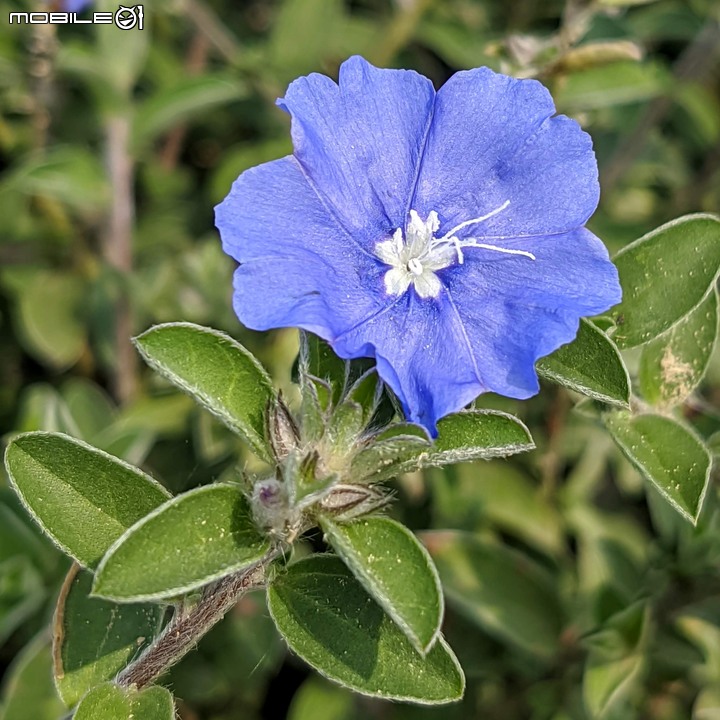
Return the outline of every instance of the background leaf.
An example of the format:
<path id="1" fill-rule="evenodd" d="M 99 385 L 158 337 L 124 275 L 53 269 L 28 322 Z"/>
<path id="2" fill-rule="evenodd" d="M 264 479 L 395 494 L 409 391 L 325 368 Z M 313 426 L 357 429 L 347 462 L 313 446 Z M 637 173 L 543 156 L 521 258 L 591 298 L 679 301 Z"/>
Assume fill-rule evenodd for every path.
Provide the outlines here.
<path id="1" fill-rule="evenodd" d="M 181 122 L 190 120 L 206 112 L 210 112 L 214 107 L 240 98 L 247 94 L 247 87 L 236 78 L 229 76 L 207 74 L 202 76 L 179 78 L 175 84 L 154 95 L 140 107 L 134 120 L 134 142 L 137 149 L 152 141 L 159 135 Z"/>
<path id="2" fill-rule="evenodd" d="M 549 658 L 557 651 L 563 616 L 551 577 L 538 566 L 520 553 L 498 544 L 484 542 L 471 534 L 449 531 L 423 533 L 423 539 L 435 562 L 449 603 L 453 604 L 467 617 L 476 622 L 488 632 L 534 655 Z"/>
<path id="3" fill-rule="evenodd" d="M 43 634 L 30 642 L 17 657 L 5 678 L 1 694 L 2 704 L 0 711 L 0 720 L 58 720 L 66 709 L 57 696 L 52 681 L 52 662 L 51 651 L 48 637 Z"/>

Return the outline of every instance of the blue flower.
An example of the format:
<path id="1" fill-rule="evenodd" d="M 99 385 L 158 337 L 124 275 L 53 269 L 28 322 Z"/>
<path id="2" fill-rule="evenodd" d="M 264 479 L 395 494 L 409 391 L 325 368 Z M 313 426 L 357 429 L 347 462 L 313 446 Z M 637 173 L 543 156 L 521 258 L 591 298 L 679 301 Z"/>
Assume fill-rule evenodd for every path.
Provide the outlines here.
<path id="1" fill-rule="evenodd" d="M 538 81 L 513 79 L 484 68 L 455 74 L 437 93 L 428 79 L 411 71 L 377 69 L 358 56 L 342 64 L 338 84 L 317 73 L 295 80 L 278 104 L 291 115 L 294 155 L 247 170 L 236 180 L 229 195 L 215 210 L 225 252 L 240 263 L 234 279 L 234 308 L 241 322 L 256 330 L 290 326 L 303 328 L 325 338 L 342 358 L 375 357 L 379 374 L 401 400 L 407 417 L 435 434 L 437 420 L 488 391 L 523 400 L 539 391 L 534 362 L 576 337 L 580 317 L 604 312 L 622 298 L 617 274 L 601 241 L 583 226 L 598 204 L 597 168 L 590 138 L 572 119 L 556 115 L 551 95 Z"/>

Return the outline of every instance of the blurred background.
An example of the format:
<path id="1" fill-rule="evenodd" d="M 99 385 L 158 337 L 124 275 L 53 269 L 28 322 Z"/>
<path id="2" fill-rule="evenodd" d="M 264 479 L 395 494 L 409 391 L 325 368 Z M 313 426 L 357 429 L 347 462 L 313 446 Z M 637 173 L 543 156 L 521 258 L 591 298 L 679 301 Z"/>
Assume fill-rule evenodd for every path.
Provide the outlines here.
<path id="1" fill-rule="evenodd" d="M 212 212 L 240 171 L 291 152 L 288 117 L 273 104 L 294 77 L 314 70 L 334 76 L 342 59 L 360 53 L 376 65 L 417 69 L 439 86 L 455 71 L 484 65 L 520 77 L 536 77 L 550 87 L 559 111 L 577 119 L 593 137 L 601 173 L 602 202 L 590 225 L 613 252 L 667 220 L 692 211 L 720 211 L 720 2 L 703 0 L 150 0 L 144 4 L 144 30 L 121 31 L 113 25 L 9 25 L 9 13 L 46 7 L 1 0 L 0 19 L 0 435 L 39 429 L 64 431 L 145 468 L 175 493 L 258 466 L 233 435 L 142 365 L 128 339 L 154 323 L 183 320 L 223 329 L 254 351 L 286 392 L 298 343 L 294 330 L 260 334 L 242 329 L 230 308 L 232 261 L 222 254 Z M 485 720 L 586 720 L 590 718 L 720 719 L 720 520 L 714 488 L 696 530 L 652 496 L 592 418 L 564 390 L 548 385 L 537 398 L 523 403 L 486 396 L 477 404 L 516 412 L 530 427 L 539 449 L 526 456 L 400 478 L 393 512 L 417 530 L 453 528 L 473 532 L 484 549 L 457 577 L 477 589 L 473 605 L 448 609 L 445 631 L 469 678 L 465 702 L 439 711 L 360 699 L 325 682 L 287 654 L 268 618 L 262 596 L 246 598 L 165 680 L 177 695 L 182 720 L 481 718 Z M 68 562 L 31 524 L 0 474 L 0 719 L 58 720 L 64 711 L 52 687 L 49 620 Z M 707 437 L 720 430 L 720 363 L 716 356 L 700 393 L 685 406 L 686 417 Z"/>

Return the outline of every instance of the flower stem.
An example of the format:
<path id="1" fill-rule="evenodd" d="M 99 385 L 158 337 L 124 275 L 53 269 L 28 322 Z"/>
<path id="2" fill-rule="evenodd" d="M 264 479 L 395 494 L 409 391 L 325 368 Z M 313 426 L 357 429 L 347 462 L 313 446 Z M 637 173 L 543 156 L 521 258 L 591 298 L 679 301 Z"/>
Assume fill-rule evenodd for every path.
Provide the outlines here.
<path id="1" fill-rule="evenodd" d="M 274 548 L 258 562 L 233 575 L 226 577 L 207 587 L 198 603 L 187 612 L 178 611 L 156 639 L 139 657 L 119 674 L 116 681 L 121 687 L 129 687 L 133 686 L 139 690 L 150 684 L 193 649 L 202 637 L 223 618 L 245 592 L 266 586 L 266 568 L 278 555 L 280 551 Z"/>

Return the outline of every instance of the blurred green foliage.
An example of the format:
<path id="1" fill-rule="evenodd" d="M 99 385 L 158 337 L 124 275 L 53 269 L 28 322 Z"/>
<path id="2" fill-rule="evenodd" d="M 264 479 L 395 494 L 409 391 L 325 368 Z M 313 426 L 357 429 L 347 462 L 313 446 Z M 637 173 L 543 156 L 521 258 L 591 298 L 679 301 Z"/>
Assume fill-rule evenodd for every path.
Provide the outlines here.
<path id="1" fill-rule="evenodd" d="M 40 429 L 64 431 L 145 468 L 174 492 L 228 477 L 257 463 L 221 425 L 136 362 L 128 337 L 158 322 L 187 320 L 224 329 L 258 355 L 280 388 L 288 389 L 298 338 L 291 330 L 258 335 L 239 327 L 230 305 L 232 262 L 222 254 L 211 211 L 241 170 L 290 152 L 287 117 L 273 105 L 291 78 L 315 70 L 333 75 L 343 58 L 358 52 L 377 64 L 415 68 L 440 84 L 456 70 L 483 65 L 548 84 L 561 111 L 578 119 L 594 138 L 603 191 L 600 209 L 589 225 L 615 251 L 665 221 L 690 211 L 720 211 L 720 6 L 713 0 L 296 0 L 179 0 L 145 3 L 146 30 L 122 33 L 112 26 L 9 26 L 8 12 L 31 9 L 29 2 L 0 2 L 0 434 Z M 448 609 L 444 628 L 469 677 L 464 703 L 436 710 L 369 701 L 327 684 L 285 653 L 260 597 L 249 596 L 168 677 L 184 720 L 414 718 L 537 720 L 720 719 L 720 517 L 715 486 L 709 490 L 698 526 L 694 529 L 643 483 L 589 412 L 574 411 L 568 392 L 548 385 L 538 398 L 522 403 L 484 396 L 477 405 L 516 412 L 528 425 L 540 449 L 519 458 L 406 475 L 397 482 L 396 514 L 417 530 L 452 530 L 429 536 L 449 596 L 463 597 Z M 0 673 L 4 673 L 0 719 L 57 720 L 63 712 L 49 675 L 48 622 L 68 561 L 35 529 L 0 476 Z M 715 352 L 703 383 L 681 406 L 685 418 L 720 449 L 720 363 Z M 651 366 L 630 354 L 631 373 L 650 379 Z"/>

